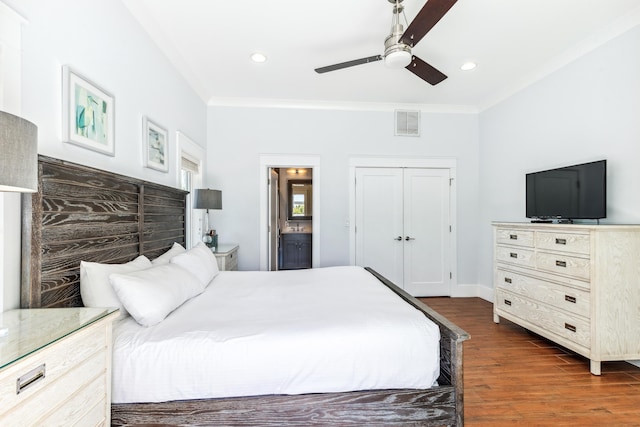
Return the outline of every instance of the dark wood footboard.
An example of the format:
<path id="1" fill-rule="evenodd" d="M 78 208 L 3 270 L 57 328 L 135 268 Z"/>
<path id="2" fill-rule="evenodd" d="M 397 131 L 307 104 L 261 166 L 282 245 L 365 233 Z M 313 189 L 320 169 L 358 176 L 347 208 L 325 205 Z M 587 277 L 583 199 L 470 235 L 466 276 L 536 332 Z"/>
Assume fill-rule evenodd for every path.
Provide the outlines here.
<path id="1" fill-rule="evenodd" d="M 435 311 L 408 294 L 372 269 L 366 269 L 406 301 L 438 325 L 441 334 L 440 347 L 440 374 L 437 387 L 426 389 L 377 390 L 352 392 L 296 395 L 278 395 L 165 402 L 161 403 L 112 404 L 112 426 L 150 424 L 208 426 L 212 425 L 245 426 L 357 425 L 362 426 L 463 426 L 463 388 L 462 343 L 470 338 L 467 333 Z"/>

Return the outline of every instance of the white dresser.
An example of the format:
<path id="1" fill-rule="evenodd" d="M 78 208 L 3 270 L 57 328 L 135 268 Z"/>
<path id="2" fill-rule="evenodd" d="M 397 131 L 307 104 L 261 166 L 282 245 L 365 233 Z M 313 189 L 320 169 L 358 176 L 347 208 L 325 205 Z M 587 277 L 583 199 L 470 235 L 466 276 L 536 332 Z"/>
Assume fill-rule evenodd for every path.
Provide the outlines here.
<path id="1" fill-rule="evenodd" d="M 12 310 L 0 314 L 0 325 L 8 329 L 8 333 L 0 339 L 0 426 L 110 426 L 112 322 L 117 316 L 117 310 L 93 308 L 44 309 Z"/>
<path id="2" fill-rule="evenodd" d="M 494 223 L 494 287 L 495 291 L 494 320 L 496 324 L 503 317 L 590 359 L 591 374 L 600 375 L 602 361 L 640 359 L 640 226 L 508 223 Z"/>

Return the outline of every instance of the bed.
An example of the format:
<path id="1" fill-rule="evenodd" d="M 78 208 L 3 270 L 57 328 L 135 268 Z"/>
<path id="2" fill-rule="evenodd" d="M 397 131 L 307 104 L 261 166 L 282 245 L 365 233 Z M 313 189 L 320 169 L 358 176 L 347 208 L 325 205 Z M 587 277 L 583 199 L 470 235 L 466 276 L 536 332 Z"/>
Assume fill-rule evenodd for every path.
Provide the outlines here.
<path id="1" fill-rule="evenodd" d="M 39 192 L 23 196 L 23 279 L 21 291 L 21 307 L 65 307 L 82 305 L 79 262 L 126 263 L 141 255 L 153 259 L 168 251 L 175 242 L 184 245 L 184 224 L 185 192 L 180 190 L 51 158 L 39 156 Z M 463 425 L 463 392 L 462 343 L 470 337 L 461 329 L 372 270 L 366 269 L 382 285 L 437 325 L 440 336 L 440 360 L 436 386 L 425 388 L 396 388 L 353 391 L 315 392 L 305 390 L 300 394 L 274 394 L 234 397 L 176 400 L 146 403 L 113 403 L 112 408 L 112 425 L 160 424 L 169 425 L 363 425 Z"/>

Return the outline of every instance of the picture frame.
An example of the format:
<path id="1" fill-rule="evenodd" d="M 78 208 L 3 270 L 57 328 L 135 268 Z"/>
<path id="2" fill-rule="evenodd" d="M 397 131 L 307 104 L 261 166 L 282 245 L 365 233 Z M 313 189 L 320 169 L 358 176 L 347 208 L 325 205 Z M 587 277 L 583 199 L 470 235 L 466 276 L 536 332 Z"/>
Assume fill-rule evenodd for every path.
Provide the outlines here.
<path id="1" fill-rule="evenodd" d="M 145 116 L 143 119 L 143 145 L 144 149 L 143 158 L 145 167 L 168 173 L 169 168 L 168 149 L 168 134 L 167 130 Z"/>
<path id="2" fill-rule="evenodd" d="M 62 96 L 62 133 L 63 141 L 110 156 L 115 156 L 115 100 L 113 95 L 65 65 L 63 69 Z"/>

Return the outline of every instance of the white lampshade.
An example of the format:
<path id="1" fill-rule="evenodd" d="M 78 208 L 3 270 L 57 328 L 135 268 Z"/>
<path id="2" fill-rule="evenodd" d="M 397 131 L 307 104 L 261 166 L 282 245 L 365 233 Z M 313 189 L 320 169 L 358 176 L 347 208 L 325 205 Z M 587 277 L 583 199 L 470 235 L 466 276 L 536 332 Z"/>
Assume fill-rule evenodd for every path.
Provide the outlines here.
<path id="1" fill-rule="evenodd" d="M 38 188 L 37 159 L 37 127 L 33 123 L 14 115 L 0 111 L 0 191 L 7 192 L 36 192 Z"/>

